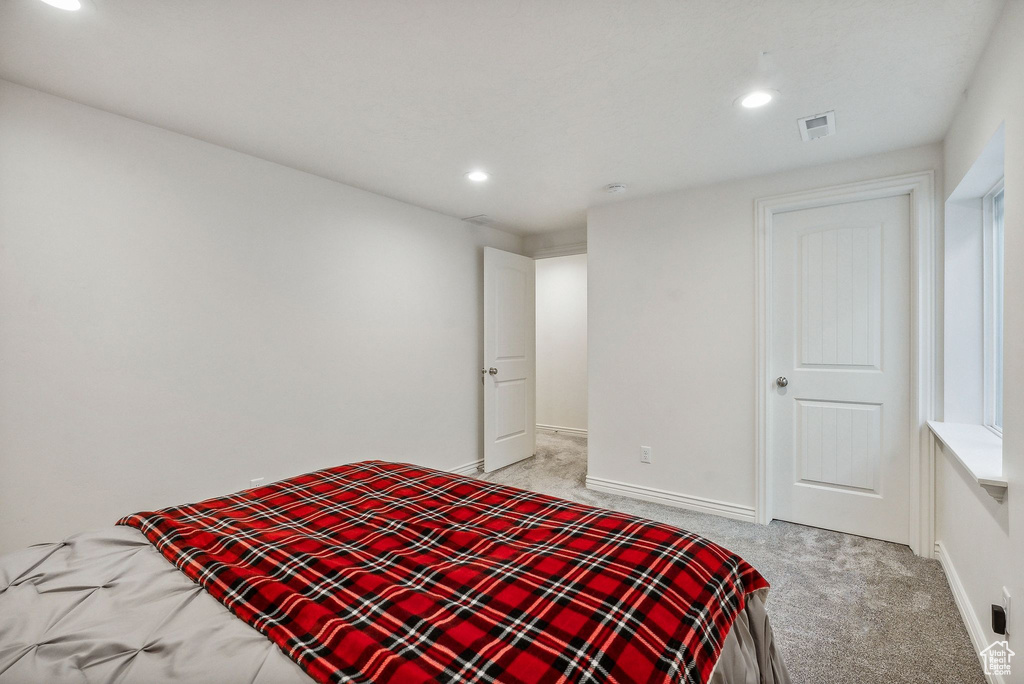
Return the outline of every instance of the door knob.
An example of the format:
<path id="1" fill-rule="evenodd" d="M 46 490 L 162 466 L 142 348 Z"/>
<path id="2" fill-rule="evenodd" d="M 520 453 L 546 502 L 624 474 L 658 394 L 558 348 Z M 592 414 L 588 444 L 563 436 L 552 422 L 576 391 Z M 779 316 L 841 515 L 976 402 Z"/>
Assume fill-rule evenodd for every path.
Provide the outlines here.
<path id="1" fill-rule="evenodd" d="M 488 373 L 491 375 L 495 375 L 498 373 L 498 369 L 494 367 L 490 367 L 492 368 L 489 368 Z"/>
<path id="2" fill-rule="evenodd" d="M 788 386 L 788 380 L 785 376 L 781 376 L 776 379 L 776 383 L 778 387 L 782 388 Z"/>

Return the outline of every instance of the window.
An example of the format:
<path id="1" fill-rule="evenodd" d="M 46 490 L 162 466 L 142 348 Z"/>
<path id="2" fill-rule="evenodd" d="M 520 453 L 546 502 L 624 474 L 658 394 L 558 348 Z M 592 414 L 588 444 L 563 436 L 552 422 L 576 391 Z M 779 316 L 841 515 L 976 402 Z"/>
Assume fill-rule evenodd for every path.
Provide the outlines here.
<path id="1" fill-rule="evenodd" d="M 1001 180 L 984 198 L 985 300 L 985 419 L 988 427 L 1001 435 L 1003 420 L 1003 336 L 1004 212 L 1004 184 Z"/>

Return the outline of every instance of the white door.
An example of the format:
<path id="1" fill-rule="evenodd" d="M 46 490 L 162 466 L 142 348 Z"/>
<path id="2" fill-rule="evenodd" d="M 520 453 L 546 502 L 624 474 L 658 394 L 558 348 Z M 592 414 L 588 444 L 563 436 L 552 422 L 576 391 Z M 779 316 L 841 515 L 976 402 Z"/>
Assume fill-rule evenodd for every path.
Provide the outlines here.
<path id="1" fill-rule="evenodd" d="M 504 467 L 533 455 L 535 447 L 535 267 L 533 259 L 491 248 L 484 248 L 484 261 L 484 471 L 488 472 Z"/>
<path id="2" fill-rule="evenodd" d="M 780 379 L 770 387 L 773 518 L 901 543 L 909 542 L 910 418 L 910 329 L 911 314 L 910 197 L 898 196 L 776 214 L 773 218 L 771 372 Z"/>

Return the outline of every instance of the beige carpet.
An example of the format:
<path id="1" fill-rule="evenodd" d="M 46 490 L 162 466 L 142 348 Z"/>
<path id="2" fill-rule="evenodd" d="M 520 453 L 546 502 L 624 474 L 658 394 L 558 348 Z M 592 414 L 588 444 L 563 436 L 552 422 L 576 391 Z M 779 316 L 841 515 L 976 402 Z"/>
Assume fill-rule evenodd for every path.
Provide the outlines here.
<path id="1" fill-rule="evenodd" d="M 909 547 L 777 521 L 766 527 L 588 490 L 584 484 L 586 472 L 586 438 L 539 432 L 537 456 L 481 478 L 668 523 L 704 536 L 744 557 L 772 583 L 768 607 L 780 650 L 796 684 L 984 683 L 985 679 L 938 561 L 914 557 Z"/>

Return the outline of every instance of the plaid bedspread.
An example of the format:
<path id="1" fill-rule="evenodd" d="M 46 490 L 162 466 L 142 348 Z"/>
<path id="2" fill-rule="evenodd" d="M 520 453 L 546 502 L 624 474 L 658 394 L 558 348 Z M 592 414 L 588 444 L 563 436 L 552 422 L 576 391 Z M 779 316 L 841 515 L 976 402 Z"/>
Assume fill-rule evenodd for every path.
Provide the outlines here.
<path id="1" fill-rule="evenodd" d="M 221 498 L 122 518 L 118 523 L 139 528 L 163 555 L 243 620 L 267 636 L 318 682 L 706 682 L 747 593 L 768 585 L 744 560 L 700 537 L 663 524 L 482 481 L 405 464 L 368 461 L 315 472 Z"/>

